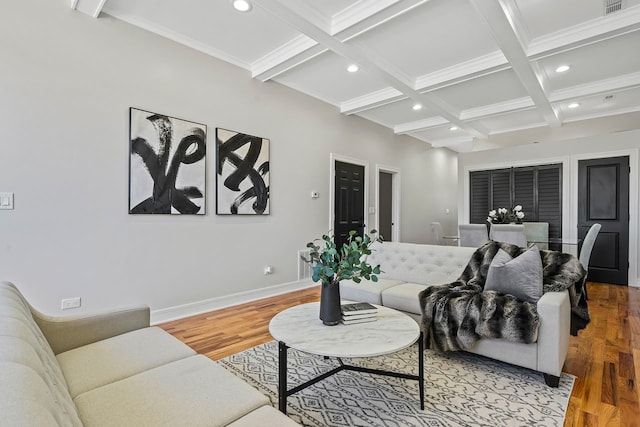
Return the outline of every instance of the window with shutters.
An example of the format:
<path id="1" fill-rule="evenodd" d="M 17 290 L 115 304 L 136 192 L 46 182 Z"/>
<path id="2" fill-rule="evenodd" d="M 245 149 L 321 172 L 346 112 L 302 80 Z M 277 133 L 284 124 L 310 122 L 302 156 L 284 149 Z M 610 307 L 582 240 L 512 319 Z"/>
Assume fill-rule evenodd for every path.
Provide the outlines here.
<path id="1" fill-rule="evenodd" d="M 490 210 L 502 207 L 510 209 L 516 205 L 521 204 L 526 215 L 524 221 L 549 223 L 549 237 L 562 237 L 562 164 L 553 164 L 514 168 L 477 171 L 470 172 L 470 223 L 485 223 Z"/>

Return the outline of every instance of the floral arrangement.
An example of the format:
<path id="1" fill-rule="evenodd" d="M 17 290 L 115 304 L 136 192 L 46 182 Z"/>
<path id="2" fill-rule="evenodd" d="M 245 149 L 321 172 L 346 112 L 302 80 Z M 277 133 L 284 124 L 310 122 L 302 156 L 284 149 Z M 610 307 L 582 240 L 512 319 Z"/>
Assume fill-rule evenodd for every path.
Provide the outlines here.
<path id="1" fill-rule="evenodd" d="M 505 208 L 499 208 L 496 210 L 490 210 L 488 218 L 487 216 L 487 221 L 491 223 L 498 224 L 519 223 L 525 216 L 521 205 L 517 205 L 510 211 Z"/>

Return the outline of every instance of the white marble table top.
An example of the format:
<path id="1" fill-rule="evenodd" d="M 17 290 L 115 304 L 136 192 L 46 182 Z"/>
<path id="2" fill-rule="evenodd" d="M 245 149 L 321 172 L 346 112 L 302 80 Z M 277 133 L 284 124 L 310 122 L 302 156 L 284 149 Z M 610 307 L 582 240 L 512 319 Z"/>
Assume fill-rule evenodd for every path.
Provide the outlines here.
<path id="1" fill-rule="evenodd" d="M 383 306 L 378 306 L 377 320 L 373 322 L 345 325 L 325 326 L 319 318 L 319 303 L 315 302 L 292 307 L 281 312 L 272 318 L 269 327 L 270 333 L 276 340 L 284 342 L 289 347 L 312 354 L 334 357 L 369 357 L 392 353 L 412 345 L 420 335 L 420 330 L 416 322 L 406 314 Z M 342 304 L 350 302 L 342 300 Z"/>

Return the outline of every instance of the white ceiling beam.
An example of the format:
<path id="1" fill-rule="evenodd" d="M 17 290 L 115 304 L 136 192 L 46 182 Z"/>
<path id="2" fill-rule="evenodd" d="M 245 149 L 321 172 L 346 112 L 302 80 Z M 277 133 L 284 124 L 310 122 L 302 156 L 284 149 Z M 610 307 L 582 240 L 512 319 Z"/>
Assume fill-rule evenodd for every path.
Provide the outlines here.
<path id="1" fill-rule="evenodd" d="M 543 86 L 544 82 L 542 73 L 536 71 L 530 62 L 526 52 L 526 48 L 519 37 L 523 32 L 521 23 L 517 22 L 517 16 L 511 15 L 503 8 L 499 0 L 469 0 L 475 9 L 484 19 L 493 35 L 496 42 L 509 62 L 516 75 L 550 127 L 560 127 L 561 123 L 558 113 L 552 106 L 548 99 Z"/>
<path id="2" fill-rule="evenodd" d="M 442 147 L 452 148 L 457 145 L 467 143 L 471 143 L 473 139 L 463 136 L 458 137 L 438 139 L 434 139 L 429 141 L 432 146 L 437 148 Z"/>
<path id="3" fill-rule="evenodd" d="M 250 65 L 251 73 L 253 78 L 263 81 L 267 81 L 274 78 L 280 74 L 317 56 L 329 50 L 322 46 L 312 39 L 300 33 L 300 35 L 264 56 Z"/>
<path id="4" fill-rule="evenodd" d="M 287 7 L 330 35 L 335 36 L 340 42 L 345 42 L 382 24 L 408 11 L 429 0 L 363 0 L 340 12 L 331 19 L 324 17 L 320 17 L 318 12 L 314 9 L 297 0 L 284 0 L 283 2 Z M 251 67 L 252 77 L 263 81 L 267 81 L 292 68 L 307 61 L 328 50 L 313 40 L 303 35 L 297 37 L 259 59 Z"/>
<path id="5" fill-rule="evenodd" d="M 415 89 L 420 91 L 425 90 L 435 90 L 485 75 L 511 68 L 506 58 L 500 50 L 438 70 L 434 72 L 417 77 L 415 83 Z"/>
<path id="6" fill-rule="evenodd" d="M 401 73 L 396 67 L 358 43 L 345 43 L 336 37 L 332 36 L 322 29 L 292 9 L 283 4 L 282 0 L 253 0 L 257 5 L 305 35 L 315 40 L 337 54 L 358 64 L 369 72 L 375 74 L 393 88 L 401 92 L 407 97 L 417 102 L 430 107 L 440 115 L 452 123 L 476 137 L 487 137 L 486 130 L 469 125 L 459 119 L 459 113 L 439 97 L 429 93 L 421 94 L 414 90 L 413 85 L 409 78 Z"/>
<path id="7" fill-rule="evenodd" d="M 475 120 L 489 117 L 507 113 L 530 109 L 536 107 L 533 101 L 529 96 L 515 99 L 484 106 L 472 108 L 462 111 L 461 115 L 461 119 L 466 120 Z"/>
<path id="8" fill-rule="evenodd" d="M 107 0 L 71 0 L 71 8 L 91 16 L 94 18 L 97 18 L 102 10 L 106 1 Z"/>
<path id="9" fill-rule="evenodd" d="M 443 126 L 444 125 L 449 124 L 449 121 L 439 116 L 429 118 L 415 121 L 401 124 L 394 126 L 394 133 L 400 135 L 404 134 L 408 134 L 435 127 Z"/>
<path id="10" fill-rule="evenodd" d="M 549 97 L 550 102 L 555 103 L 602 94 L 605 94 L 640 87 L 640 72 L 636 72 L 625 75 L 555 91 Z M 536 107 L 530 97 L 520 98 L 484 106 L 463 110 L 460 115 L 461 120 L 478 120 L 493 116 L 530 109 Z M 399 134 L 409 134 L 441 126 L 448 122 L 438 116 L 430 118 L 401 124 L 394 127 L 394 133 Z M 521 130 L 528 127 L 498 131 L 498 133 L 516 130 Z M 379 102 L 383 101 L 384 94 L 381 92 Z"/>
<path id="11" fill-rule="evenodd" d="M 373 29 L 395 18 L 412 10 L 416 7 L 425 3 L 430 0 L 362 0 L 352 4 L 351 6 L 333 16 L 331 27 L 331 35 L 340 36 L 343 42 Z"/>
<path id="12" fill-rule="evenodd" d="M 632 31 L 640 30 L 640 6 L 636 6 L 605 17 L 599 18 L 547 35 L 533 39 L 526 50 L 530 60 L 537 60 L 547 56 L 625 34 Z M 492 73 L 512 68 L 501 51 L 497 51 L 492 53 L 418 77 L 415 83 L 415 89 L 419 91 L 426 90 L 434 90 Z M 375 105 L 358 104 L 357 112 L 376 107 Z M 529 38 L 526 30 L 520 29 L 521 37 Z M 345 101 L 344 105 L 355 103 L 356 99 Z M 385 104 L 383 99 L 375 99 L 377 103 Z M 512 10 L 512 3 L 508 6 Z"/>
<path id="13" fill-rule="evenodd" d="M 340 106 L 341 113 L 349 115 L 358 113 L 365 110 L 380 106 L 403 99 L 407 97 L 401 92 L 391 87 L 388 87 L 383 89 L 363 95 L 359 97 L 350 99 L 349 101 L 343 102 Z"/>
<path id="14" fill-rule="evenodd" d="M 612 37 L 616 37 L 630 32 L 640 30 L 640 5 L 638 5 L 615 13 L 607 16 L 596 18 L 562 30 L 533 39 L 528 46 L 527 53 L 530 59 L 534 60 L 601 41 Z"/>
<path id="15" fill-rule="evenodd" d="M 556 103 L 583 97 L 609 93 L 633 88 L 640 87 L 640 72 L 635 72 L 624 75 L 585 84 L 575 86 L 555 91 L 550 94 L 550 101 Z"/>

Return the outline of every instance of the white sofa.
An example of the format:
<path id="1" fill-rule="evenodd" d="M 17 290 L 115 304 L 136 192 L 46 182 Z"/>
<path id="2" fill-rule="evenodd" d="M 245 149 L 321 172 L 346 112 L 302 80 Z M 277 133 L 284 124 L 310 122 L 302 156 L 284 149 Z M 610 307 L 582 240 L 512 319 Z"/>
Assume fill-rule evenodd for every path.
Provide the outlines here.
<path id="1" fill-rule="evenodd" d="M 379 276 L 378 282 L 364 280 L 358 284 L 349 280 L 340 282 L 341 299 L 363 301 L 390 307 L 405 312 L 419 322 L 421 315 L 418 294 L 427 286 L 450 283 L 456 280 L 464 270 L 476 248 L 388 242 L 372 246 L 373 253 L 368 257 L 368 262 L 373 265 L 380 264 L 383 271 Z M 517 343 L 499 339 L 481 339 L 467 351 L 541 372 L 549 386 L 557 386 L 568 350 L 569 343 L 571 311 L 568 291 L 563 292 L 547 292 L 538 301 L 537 306 L 540 322 L 537 342 L 530 344 Z"/>
<path id="2" fill-rule="evenodd" d="M 231 426 L 238 427 L 298 425 L 270 405 L 268 398 L 212 360 L 197 354 L 190 348 L 160 328 L 149 326 L 149 309 L 145 306 L 79 317 L 50 317 L 34 311 L 14 285 L 0 281 L 0 425 L 5 426 L 203 426 Z"/>

